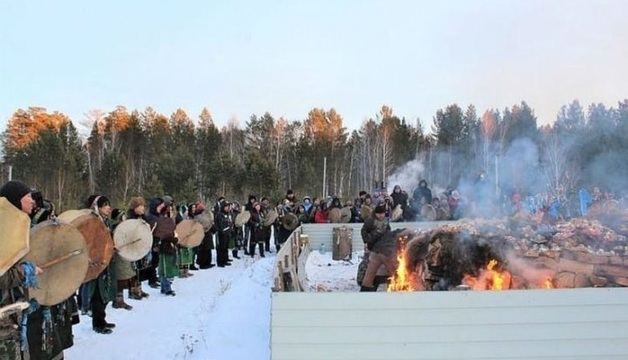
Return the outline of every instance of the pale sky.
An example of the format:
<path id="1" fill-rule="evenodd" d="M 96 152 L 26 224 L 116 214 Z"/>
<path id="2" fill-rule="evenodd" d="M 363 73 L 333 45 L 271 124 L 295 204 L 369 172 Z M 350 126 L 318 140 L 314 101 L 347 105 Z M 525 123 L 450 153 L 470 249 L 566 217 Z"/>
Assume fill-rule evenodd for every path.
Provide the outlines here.
<path id="1" fill-rule="evenodd" d="M 559 108 L 577 98 L 584 106 L 597 101 L 615 107 L 618 101 L 628 98 L 628 23 L 628 0 L 608 0 L 364 1 L 321 0 L 313 1 L 282 0 L 180 1 L 133 0 L 85 1 L 3 0 L 0 4 L 0 130 L 4 130 L 8 119 L 16 109 L 37 105 L 68 114 L 77 125 L 91 108 L 111 111 L 118 103 L 140 111 L 149 105 L 168 116 L 180 106 L 195 120 L 203 107 L 209 108 L 217 125 L 222 126 L 234 115 L 243 127 L 251 114 L 269 113 L 292 120 L 303 120 L 313 107 L 336 108 L 348 129 L 357 129 L 365 118 L 374 117 L 383 103 L 391 106 L 396 114 L 414 122 L 417 116 L 428 128 L 436 111 L 450 104 L 475 105 L 480 116 L 487 108 L 506 108 L 525 100 L 534 109 L 540 124 L 554 121 Z"/>

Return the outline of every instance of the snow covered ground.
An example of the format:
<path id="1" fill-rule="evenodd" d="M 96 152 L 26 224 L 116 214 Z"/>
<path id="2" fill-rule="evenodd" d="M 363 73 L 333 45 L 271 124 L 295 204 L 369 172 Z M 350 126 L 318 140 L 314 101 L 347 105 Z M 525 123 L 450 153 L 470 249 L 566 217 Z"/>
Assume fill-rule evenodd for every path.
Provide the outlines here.
<path id="1" fill-rule="evenodd" d="M 200 360 L 270 360 L 270 337 L 272 273 L 275 258 L 273 253 L 265 258 L 244 257 L 240 260 L 234 260 L 232 266 L 192 272 L 194 277 L 174 280 L 173 287 L 177 295 L 173 297 L 162 296 L 158 290 L 143 286 L 144 291 L 150 293 L 150 297 L 141 301 L 125 300 L 134 307 L 131 311 L 107 307 L 107 321 L 115 323 L 116 327 L 111 335 L 96 334 L 91 328 L 91 318 L 82 315 L 80 324 L 74 326 L 75 346 L 65 351 L 65 358 L 69 360 L 147 359 Z M 355 291 L 359 289 L 355 281 L 359 261 L 358 252 L 354 253 L 351 262 L 332 260 L 331 251 L 321 254 L 316 250 L 310 254 L 306 267 L 309 291 Z"/>

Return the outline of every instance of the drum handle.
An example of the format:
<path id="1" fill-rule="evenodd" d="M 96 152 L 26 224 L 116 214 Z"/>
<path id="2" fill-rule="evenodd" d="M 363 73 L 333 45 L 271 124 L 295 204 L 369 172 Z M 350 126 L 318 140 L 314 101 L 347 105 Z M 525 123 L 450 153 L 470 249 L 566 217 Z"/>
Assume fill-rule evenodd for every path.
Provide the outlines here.
<path id="1" fill-rule="evenodd" d="M 39 265 L 40 268 L 45 270 L 46 269 L 60 263 L 65 261 L 75 256 L 81 255 L 82 251 L 83 250 L 77 249 L 67 254 L 52 260 L 42 265 Z"/>
<path id="2" fill-rule="evenodd" d="M 122 246 L 117 247 L 118 250 L 123 247 L 125 247 L 131 245 L 140 241 L 142 241 L 142 238 L 138 238 L 134 240 L 125 244 L 120 245 Z"/>
<path id="3" fill-rule="evenodd" d="M 12 314 L 19 313 L 28 308 L 29 307 L 29 303 L 21 301 L 10 305 L 5 306 L 0 308 L 0 319 L 8 316 Z"/>

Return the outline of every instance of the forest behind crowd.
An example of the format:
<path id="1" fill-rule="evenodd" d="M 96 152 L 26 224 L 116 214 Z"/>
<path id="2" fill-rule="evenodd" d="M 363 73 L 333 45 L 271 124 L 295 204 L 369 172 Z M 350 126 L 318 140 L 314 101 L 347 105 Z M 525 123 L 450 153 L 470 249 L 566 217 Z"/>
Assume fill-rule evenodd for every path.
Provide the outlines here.
<path id="1" fill-rule="evenodd" d="M 63 113 L 39 107 L 15 110 L 2 135 L 2 184 L 11 178 L 23 180 L 43 193 L 60 211 L 80 206 L 89 194 L 107 194 L 115 207 L 124 207 L 131 196 L 140 195 L 148 198 L 168 194 L 178 203 L 212 201 L 221 195 L 234 200 L 243 200 L 250 194 L 259 194 L 279 201 L 288 189 L 293 189 L 298 197 L 330 195 L 350 200 L 361 190 L 369 191 L 379 185 L 399 179 L 398 174 L 405 173 L 404 190 L 411 192 L 422 177 L 431 185 L 456 188 L 471 182 L 483 171 L 495 184 L 495 191 L 507 194 L 515 190 L 523 194 L 546 192 L 560 198 L 568 198 L 580 188 L 598 186 L 607 191 L 624 194 L 628 174 L 628 98 L 613 106 L 597 103 L 584 107 L 576 100 L 563 106 L 552 124 L 539 126 L 533 109 L 525 102 L 500 110 L 490 109 L 480 114 L 472 104 L 464 108 L 456 104 L 437 110 L 429 130 L 419 119 L 410 121 L 394 113 L 392 107 L 383 106 L 375 116 L 363 122 L 359 129 L 348 131 L 343 125 L 343 116 L 333 109 L 313 108 L 302 121 L 276 118 L 269 113 L 251 115 L 242 127 L 234 118 L 219 130 L 206 107 L 198 116 L 191 116 L 182 109 L 176 109 L 170 116 L 161 114 L 149 107 L 143 110 L 130 110 L 121 105 L 110 111 L 92 110 L 78 124 Z M 91 129 L 80 135 L 79 128 Z"/>

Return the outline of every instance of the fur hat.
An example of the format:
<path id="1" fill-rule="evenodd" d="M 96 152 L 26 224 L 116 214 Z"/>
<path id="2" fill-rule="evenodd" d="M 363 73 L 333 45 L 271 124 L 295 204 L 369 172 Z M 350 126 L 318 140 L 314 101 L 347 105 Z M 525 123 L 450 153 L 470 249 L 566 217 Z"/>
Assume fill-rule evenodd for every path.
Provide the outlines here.
<path id="1" fill-rule="evenodd" d="M 20 181 L 9 181 L 0 188 L 0 196 L 4 197 L 13 205 L 17 208 L 21 210 L 22 208 L 21 203 L 21 199 L 28 194 L 31 193 L 31 189 L 24 183 Z"/>
<path id="2" fill-rule="evenodd" d="M 374 210 L 374 213 L 386 213 L 386 205 L 383 203 L 381 203 L 377 205 Z"/>
<path id="3" fill-rule="evenodd" d="M 173 201 L 173 198 L 170 196 L 166 195 L 162 197 L 163 200 L 165 205 L 168 206 L 172 205 Z"/>
<path id="4" fill-rule="evenodd" d="M 143 197 L 132 197 L 129 203 L 129 208 L 131 209 L 135 209 L 140 206 L 145 206 L 145 199 L 144 201 Z"/>

